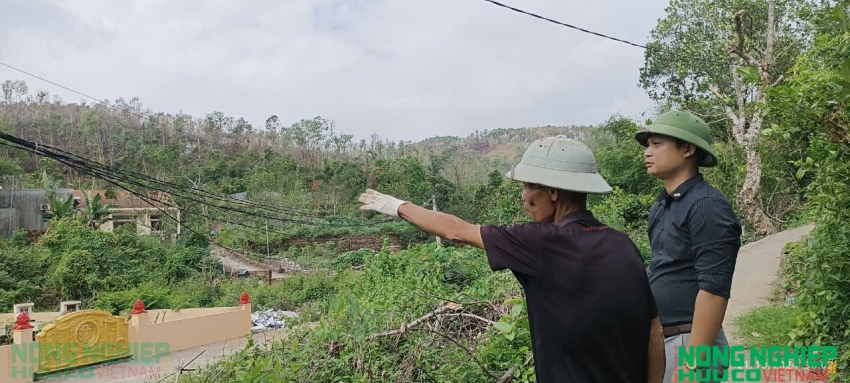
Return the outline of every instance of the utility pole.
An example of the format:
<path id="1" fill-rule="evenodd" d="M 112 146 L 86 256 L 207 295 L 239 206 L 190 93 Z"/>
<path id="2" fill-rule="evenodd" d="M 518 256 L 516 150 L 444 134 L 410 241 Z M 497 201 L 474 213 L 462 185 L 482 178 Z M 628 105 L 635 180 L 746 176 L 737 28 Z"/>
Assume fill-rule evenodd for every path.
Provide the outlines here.
<path id="1" fill-rule="evenodd" d="M 267 257 L 266 261 L 269 262 L 270 254 L 269 240 L 268 223 L 268 218 L 265 219 L 266 230 L 266 234 L 267 250 Z"/>
<path id="2" fill-rule="evenodd" d="M 436 200 L 435 195 L 432 195 L 431 201 L 432 203 L 432 209 L 433 211 L 437 211 L 437 204 Z M 441 239 L 439 236 L 435 236 L 436 238 L 437 248 L 441 248 Z"/>

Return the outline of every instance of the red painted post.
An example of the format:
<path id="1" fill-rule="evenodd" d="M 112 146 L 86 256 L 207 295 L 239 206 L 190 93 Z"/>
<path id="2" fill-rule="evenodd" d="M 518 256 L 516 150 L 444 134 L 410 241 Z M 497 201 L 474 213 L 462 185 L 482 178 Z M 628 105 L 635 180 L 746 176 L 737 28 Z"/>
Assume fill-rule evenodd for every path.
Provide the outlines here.
<path id="1" fill-rule="evenodd" d="M 137 299 L 133 306 L 133 310 L 130 314 L 135 315 L 141 314 L 146 312 L 144 305 L 144 304 L 141 299 Z"/>
<path id="2" fill-rule="evenodd" d="M 12 330 L 22 330 L 31 329 L 34 327 L 30 323 L 30 319 L 26 311 L 21 311 L 16 320 L 16 326 Z"/>

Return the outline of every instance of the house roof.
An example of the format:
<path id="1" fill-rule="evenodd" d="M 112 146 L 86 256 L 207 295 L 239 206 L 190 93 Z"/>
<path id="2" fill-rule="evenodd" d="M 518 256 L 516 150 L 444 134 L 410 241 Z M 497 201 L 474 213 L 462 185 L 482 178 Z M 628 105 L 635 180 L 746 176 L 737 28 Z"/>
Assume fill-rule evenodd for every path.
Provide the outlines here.
<path id="1" fill-rule="evenodd" d="M 86 203 L 84 193 L 89 195 L 91 199 L 99 193 L 101 197 L 102 204 L 112 203 L 115 208 L 134 209 L 142 209 L 147 208 L 151 209 L 158 208 L 169 208 L 175 205 L 169 193 L 161 192 L 138 193 L 147 198 L 147 200 L 139 197 L 125 190 L 115 190 L 116 198 L 112 199 L 105 198 L 105 190 L 86 190 L 85 192 L 80 190 L 74 190 L 74 197 L 79 199 L 79 203 L 78 207 L 85 207 Z"/>

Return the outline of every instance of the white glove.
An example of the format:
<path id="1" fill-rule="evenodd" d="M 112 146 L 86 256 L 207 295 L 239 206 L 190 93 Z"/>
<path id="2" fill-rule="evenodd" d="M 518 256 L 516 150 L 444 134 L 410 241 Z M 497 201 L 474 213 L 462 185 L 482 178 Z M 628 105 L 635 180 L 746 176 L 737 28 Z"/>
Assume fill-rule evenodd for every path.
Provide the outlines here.
<path id="1" fill-rule="evenodd" d="M 362 193 L 359 198 L 359 201 L 365 205 L 360 207 L 361 210 L 373 210 L 386 215 L 394 217 L 398 217 L 398 209 L 402 204 L 409 203 L 407 202 L 388 195 L 383 194 L 371 189 L 367 189 L 366 193 Z"/>

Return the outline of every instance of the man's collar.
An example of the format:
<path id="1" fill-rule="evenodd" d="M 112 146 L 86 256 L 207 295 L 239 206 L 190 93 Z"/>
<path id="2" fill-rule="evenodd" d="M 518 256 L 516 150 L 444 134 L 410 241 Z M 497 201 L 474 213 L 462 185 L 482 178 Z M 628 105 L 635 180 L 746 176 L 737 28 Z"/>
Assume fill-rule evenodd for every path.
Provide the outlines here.
<path id="1" fill-rule="evenodd" d="M 564 227 L 570 223 L 577 221 L 588 220 L 595 220 L 595 218 L 591 211 L 584 209 L 575 211 L 566 215 L 559 220 L 556 225 L 560 227 Z"/>
<path id="2" fill-rule="evenodd" d="M 701 182 L 705 180 L 701 172 L 696 175 L 687 180 L 681 184 L 669 194 L 667 193 L 665 188 L 662 188 L 657 197 L 658 201 L 664 200 L 669 195 L 675 200 L 681 199 L 686 193 L 688 191 Z"/>

